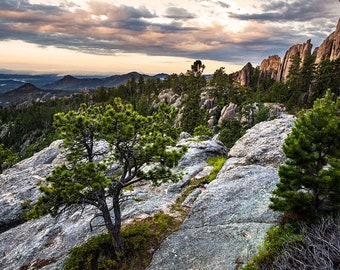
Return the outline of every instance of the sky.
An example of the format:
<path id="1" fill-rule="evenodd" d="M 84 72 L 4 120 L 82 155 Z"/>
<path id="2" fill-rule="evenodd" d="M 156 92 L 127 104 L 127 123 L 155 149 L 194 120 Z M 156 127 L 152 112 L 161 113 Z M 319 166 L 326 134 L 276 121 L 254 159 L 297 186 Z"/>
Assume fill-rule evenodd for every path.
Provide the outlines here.
<path id="1" fill-rule="evenodd" d="M 282 59 L 284 54 L 292 45 L 312 40 L 313 48 L 318 47 L 326 37 L 335 30 L 340 14 L 340 0 L 334 0 L 160 0 L 22 0 L 0 0 L 0 72 L 69 74 L 76 75 L 106 74 L 110 75 L 127 73 L 133 71 L 151 75 L 159 73 L 177 73 L 186 72 L 195 60 L 200 59 L 206 66 L 204 73 L 211 73 L 223 66 L 228 73 L 240 70 L 248 61 L 254 66 L 260 65 L 261 61 L 271 55 L 278 54 Z"/>

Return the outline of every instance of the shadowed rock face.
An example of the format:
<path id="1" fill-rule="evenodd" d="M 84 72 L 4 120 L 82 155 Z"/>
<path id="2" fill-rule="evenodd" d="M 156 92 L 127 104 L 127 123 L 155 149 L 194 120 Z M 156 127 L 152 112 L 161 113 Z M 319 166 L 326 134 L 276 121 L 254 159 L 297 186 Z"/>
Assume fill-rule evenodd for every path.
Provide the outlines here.
<path id="1" fill-rule="evenodd" d="M 48 216 L 35 220 L 23 223 L 23 211 L 22 203 L 35 202 L 40 194 L 36 184 L 44 180 L 54 167 L 62 163 L 64 158 L 59 149 L 60 141 L 56 141 L 47 148 L 30 158 L 20 162 L 0 175 L 0 255 L 0 270 L 7 270 L 19 269 L 21 266 L 25 269 L 36 269 L 35 265 L 46 266 L 40 269 L 62 269 L 62 265 L 73 247 L 84 243 L 93 236 L 104 232 L 106 227 L 98 227 L 104 222 L 99 218 L 92 221 L 93 231 L 90 230 L 90 221 L 96 212 L 94 208 L 86 207 L 83 212 L 78 211 L 65 213 L 57 219 Z M 156 187 L 152 187 L 145 183 L 135 186 L 133 191 L 127 191 L 125 195 L 131 195 L 130 199 L 124 202 L 122 206 L 122 217 L 125 223 L 132 219 L 145 217 L 161 211 L 167 212 L 178 196 L 187 181 L 198 174 L 205 175 L 209 174 L 210 170 L 206 170 L 208 166 L 205 160 L 210 156 L 227 155 L 227 149 L 222 143 L 216 140 L 198 141 L 189 138 L 181 140 L 179 144 L 188 146 L 188 151 L 174 171 L 183 172 L 183 179 L 178 183 L 169 183 Z M 107 144 L 100 141 L 96 147 L 101 152 L 107 151 Z M 136 201 L 136 197 L 143 199 Z"/>
<path id="2" fill-rule="evenodd" d="M 248 131 L 235 145 L 228 154 L 229 158 L 226 162 L 215 180 L 208 185 L 195 202 L 188 218 L 178 231 L 169 236 L 162 244 L 160 248 L 154 255 L 153 260 L 148 270 L 202 269 L 221 270 L 233 270 L 252 257 L 256 252 L 258 247 L 265 237 L 267 229 L 277 222 L 279 215 L 268 209 L 270 195 L 279 180 L 277 168 L 285 160 L 281 149 L 285 138 L 290 131 L 294 121 L 290 116 L 283 118 L 258 124 Z"/>

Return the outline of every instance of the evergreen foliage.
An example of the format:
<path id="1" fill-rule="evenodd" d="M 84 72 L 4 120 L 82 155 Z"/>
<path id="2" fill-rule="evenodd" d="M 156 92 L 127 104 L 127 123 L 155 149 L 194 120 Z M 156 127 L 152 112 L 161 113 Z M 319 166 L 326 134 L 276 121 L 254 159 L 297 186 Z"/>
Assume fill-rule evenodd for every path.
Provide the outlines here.
<path id="1" fill-rule="evenodd" d="M 205 86 L 206 80 L 202 73 L 205 67 L 200 60 L 196 60 L 191 68 L 193 69 L 187 71 L 186 85 L 185 90 L 184 107 L 182 113 L 183 116 L 181 120 L 181 126 L 183 130 L 192 134 L 197 126 L 206 124 L 207 119 L 206 112 L 200 109 L 200 105 L 201 97 L 200 95 L 202 91 L 201 89 Z"/>
<path id="2" fill-rule="evenodd" d="M 221 127 L 218 138 L 221 141 L 229 148 L 231 148 L 237 140 L 245 134 L 245 130 L 240 122 L 235 119 L 229 119 L 231 120 L 226 120 L 222 122 Z"/>
<path id="3" fill-rule="evenodd" d="M 286 83 L 275 81 L 271 78 L 271 73 L 261 72 L 256 68 L 252 71 L 251 86 L 242 87 L 235 83 L 236 74 L 226 74 L 224 68 L 217 69 L 211 79 L 207 80 L 202 74 L 204 67 L 202 61 L 198 60 L 193 63 L 192 69 L 185 73 L 172 74 L 163 80 L 150 78 L 146 79 L 142 76 L 128 80 L 126 84 L 109 88 L 102 87 L 87 94 L 78 94 L 67 97 L 39 102 L 34 102 L 30 105 L 20 106 L 14 105 L 0 109 L 0 121 L 2 121 L 0 142 L 5 148 L 10 149 L 21 159 L 26 158 L 45 147 L 54 140 L 58 138 L 52 126 L 53 115 L 58 112 L 65 112 L 78 109 L 81 103 L 92 104 L 108 104 L 113 102 L 114 98 L 118 97 L 132 104 L 134 109 L 144 116 L 150 115 L 153 111 L 158 94 L 165 89 L 170 89 L 175 93 L 181 95 L 182 106 L 184 110 L 182 121 L 184 129 L 191 132 L 200 124 L 206 125 L 207 119 L 207 111 L 199 109 L 201 91 L 207 91 L 211 99 L 216 101 L 215 125 L 223 107 L 231 102 L 238 105 L 239 111 L 248 104 L 268 102 L 282 103 L 291 112 L 296 112 L 302 108 L 310 108 L 316 98 L 324 97 L 325 89 L 330 88 L 335 95 L 339 97 L 340 73 L 340 59 L 332 60 L 327 59 L 323 61 L 315 68 L 312 56 L 306 58 L 303 64 L 299 57 L 295 57 Z"/>
<path id="4" fill-rule="evenodd" d="M 200 125 L 204 125 L 206 122 L 206 115 L 204 111 L 200 109 L 199 104 L 201 99 L 200 98 L 200 92 L 198 91 L 191 91 L 193 92 L 189 92 L 184 100 L 184 107 L 182 111 L 181 126 L 182 129 L 187 132 L 193 134 L 196 127 Z"/>
<path id="5" fill-rule="evenodd" d="M 317 69 L 313 90 L 313 93 L 311 97 L 311 101 L 315 100 L 316 98 L 321 97 L 325 95 L 327 89 L 330 89 L 335 95 L 336 96 L 340 96 L 340 58 L 337 59 L 332 61 L 328 59 L 326 59 L 322 61 Z"/>
<path id="6" fill-rule="evenodd" d="M 9 167 L 14 164 L 17 158 L 12 152 L 11 149 L 5 148 L 6 147 L 2 144 L 0 144 L 0 173 L 2 173 L 2 172 L 5 168 Z"/>
<path id="7" fill-rule="evenodd" d="M 280 181 L 277 185 L 277 189 L 273 191 L 272 204 L 269 206 L 274 210 L 297 215 L 301 217 L 314 216 L 340 209 L 340 198 L 339 196 L 340 188 L 340 100 L 339 96 L 334 102 L 334 94 L 327 90 L 326 96 L 315 101 L 312 110 L 299 117 L 296 122 L 292 130 L 291 134 L 287 137 L 283 146 L 283 150 L 287 158 L 285 165 L 280 166 L 279 171 Z"/>
<path id="8" fill-rule="evenodd" d="M 203 138 L 208 138 L 212 136 L 213 134 L 211 130 L 206 126 L 202 125 L 198 125 L 200 126 L 195 127 L 194 132 L 194 136 L 199 136 Z"/>
<path id="9" fill-rule="evenodd" d="M 54 140 L 57 139 L 52 126 L 54 114 L 60 112 L 66 112 L 72 109 L 77 109 L 79 105 L 87 100 L 87 95 L 77 95 L 72 97 L 52 100 L 53 99 L 42 102 L 35 102 L 30 106 L 22 108 L 17 108 L 13 106 L 0 109 L 0 123 L 2 120 L 0 141 L 4 146 L 5 148 L 12 149 L 13 153 L 17 155 L 21 159 L 29 157 L 36 152 L 41 150 Z"/>
<path id="10" fill-rule="evenodd" d="M 34 218 L 48 213 L 55 216 L 73 207 L 83 207 L 89 204 L 99 209 L 105 225 L 110 235 L 115 252 L 120 252 L 124 249 L 120 232 L 121 226 L 120 197 L 123 188 L 140 181 L 147 180 L 155 184 L 171 180 L 176 181 L 179 177 L 171 172 L 170 168 L 176 165 L 185 149 L 175 150 L 168 150 L 167 146 L 174 144 L 179 131 L 173 127 L 173 118 L 176 112 L 166 104 L 160 104 L 157 112 L 150 116 L 145 117 L 137 113 L 130 104 L 124 104 L 120 99 L 116 98 L 114 104 L 104 106 L 88 106 L 83 104 L 78 111 L 71 111 L 67 113 L 59 113 L 55 115 L 54 122 L 63 138 L 63 145 L 65 149 L 67 163 L 56 167 L 46 179 L 48 184 L 41 183 L 39 187 L 43 195 L 37 202 L 33 209 L 27 212 L 27 218 Z M 106 151 L 101 150 L 95 145 L 102 139 L 106 140 L 111 148 Z M 114 220 L 110 217 L 109 200 L 113 204 Z M 102 160 L 97 159 L 101 156 L 107 156 Z"/>

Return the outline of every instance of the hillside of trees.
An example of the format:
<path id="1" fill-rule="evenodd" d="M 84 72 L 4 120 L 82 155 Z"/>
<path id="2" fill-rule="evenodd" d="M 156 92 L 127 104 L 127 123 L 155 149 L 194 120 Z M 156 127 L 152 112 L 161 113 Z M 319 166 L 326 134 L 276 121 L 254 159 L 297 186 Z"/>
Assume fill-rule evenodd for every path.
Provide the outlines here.
<path id="1" fill-rule="evenodd" d="M 164 90 L 168 89 L 181 97 L 181 108 L 183 116 L 179 124 L 182 130 L 193 134 L 196 127 L 201 126 L 209 128 L 212 133 L 220 132 L 222 141 L 230 147 L 235 140 L 242 135 L 245 129 L 259 121 L 266 120 L 266 109 L 260 110 L 252 121 L 246 123 L 242 123 L 236 119 L 232 121 L 226 121 L 218 126 L 215 120 L 213 127 L 208 126 L 208 111 L 200 109 L 201 93 L 206 92 L 211 99 L 215 100 L 217 104 L 214 119 L 218 119 L 224 106 L 233 103 L 237 105 L 237 111 L 246 113 L 251 104 L 278 103 L 286 107 L 289 112 L 296 113 L 301 110 L 310 108 L 315 100 L 323 96 L 328 88 L 338 97 L 340 93 L 340 59 L 332 61 L 326 60 L 316 67 L 312 55 L 302 63 L 299 57 L 294 58 L 286 83 L 273 80 L 269 73 L 261 76 L 258 68 L 252 68 L 251 84 L 246 87 L 240 85 L 235 78 L 235 74 L 227 74 L 223 67 L 215 71 L 211 78 L 207 79 L 203 74 L 204 65 L 200 60 L 196 61 L 186 73 L 172 74 L 163 80 L 151 78 L 145 80 L 142 76 L 130 79 L 125 85 L 111 88 L 102 87 L 94 92 L 40 102 L 35 102 L 30 106 L 23 108 L 17 104 L 0 109 L 0 141 L 2 156 L 1 170 L 7 167 L 16 161 L 28 157 L 45 147 L 57 137 L 52 125 L 53 115 L 59 112 L 65 112 L 76 109 L 83 103 L 88 105 L 101 104 L 111 104 L 116 97 L 121 98 L 124 102 L 132 104 L 134 109 L 142 115 L 151 115 L 159 99 L 158 95 Z"/>
<path id="2" fill-rule="evenodd" d="M 236 74 L 227 74 L 222 66 L 209 78 L 203 75 L 205 66 L 199 59 L 184 73 L 170 75 L 163 80 L 151 78 L 146 80 L 142 77 L 130 79 L 125 85 L 109 88 L 102 87 L 96 91 L 57 99 L 37 102 L 25 107 L 17 104 L 0 109 L 0 172 L 20 160 L 29 157 L 63 135 L 64 144 L 71 149 L 67 157 L 70 164 L 58 167 L 47 179 L 51 186 L 39 185 L 44 194 L 33 209 L 27 213 L 30 218 L 49 213 L 56 216 L 61 205 L 71 206 L 85 201 L 96 206 L 105 214 L 110 215 L 108 206 L 100 203 L 112 195 L 117 206 L 114 227 L 109 217 L 105 222 L 112 239 L 107 239 L 103 242 L 121 243 L 113 248 L 118 254 L 123 250 L 122 239 L 124 235 L 113 231 L 116 227 L 121 230 L 119 200 L 121 190 L 145 177 L 157 181 L 161 174 L 171 178 L 170 171 L 152 167 L 150 171 L 144 174 L 139 171 L 141 165 L 157 160 L 162 165 L 175 164 L 180 157 L 180 153 L 166 151 L 167 142 L 183 131 L 196 135 L 211 136 L 217 134 L 220 140 L 229 148 L 249 128 L 257 123 L 271 118 L 267 104 L 278 104 L 290 113 L 300 115 L 292 132 L 287 138 L 283 148 L 288 161 L 279 168 L 280 182 L 273 193 L 271 209 L 283 213 L 282 224 L 270 229 L 263 251 L 245 266 L 245 270 L 264 269 L 285 265 L 297 269 L 295 253 L 300 254 L 299 258 L 309 270 L 311 256 L 309 246 L 314 243 L 328 260 L 327 265 L 338 265 L 337 233 L 336 226 L 339 203 L 339 131 L 340 58 L 334 61 L 326 60 L 316 67 L 312 56 L 302 63 L 298 57 L 294 58 L 286 82 L 275 81 L 269 73 L 260 76 L 259 68 L 252 68 L 250 85 L 242 87 L 236 79 Z M 93 143 L 104 138 L 117 151 L 112 156 L 124 169 L 115 174 L 114 182 L 108 181 L 106 164 L 93 163 Z M 175 109 L 169 104 L 161 103 L 161 94 L 166 92 L 181 99 L 181 105 Z M 235 104 L 236 116 L 220 122 L 221 110 L 231 104 Z M 201 106 L 202 95 L 213 101 L 213 123 L 211 123 L 211 110 Z M 90 187 L 80 182 L 76 185 L 69 185 L 68 178 L 84 180 Z M 86 257 L 88 252 L 85 247 L 85 252 L 74 255 L 77 262 L 81 256 Z M 139 237 L 144 235 L 137 226 L 131 230 L 136 230 Z M 313 235 L 321 235 L 322 243 L 317 242 Z M 325 234 L 321 229 L 327 225 L 326 230 L 334 233 Z M 174 125 L 164 120 L 171 116 Z M 89 156 L 84 164 L 84 152 Z M 129 251 L 129 236 L 125 240 Z M 135 252 L 130 256 L 135 258 Z"/>

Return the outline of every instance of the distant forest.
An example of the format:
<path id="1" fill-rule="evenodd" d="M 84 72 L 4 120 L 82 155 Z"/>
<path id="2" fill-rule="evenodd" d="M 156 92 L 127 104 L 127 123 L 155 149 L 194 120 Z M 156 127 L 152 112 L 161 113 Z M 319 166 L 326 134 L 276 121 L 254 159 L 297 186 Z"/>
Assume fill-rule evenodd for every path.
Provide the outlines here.
<path id="1" fill-rule="evenodd" d="M 125 85 L 109 88 L 102 87 L 90 93 L 73 95 L 67 97 L 39 102 L 35 102 L 31 105 L 25 107 L 14 104 L 5 108 L 0 108 L 0 141 L 1 163 L 2 169 L 17 161 L 30 156 L 47 146 L 54 140 L 58 139 L 53 127 L 53 115 L 58 112 L 66 112 L 70 110 L 76 110 L 83 102 L 89 105 L 112 103 L 115 97 L 120 97 L 126 102 L 131 104 L 141 115 L 148 115 L 153 112 L 159 100 L 159 94 L 166 88 L 181 97 L 181 108 L 183 115 L 180 125 L 182 130 L 193 134 L 196 127 L 203 126 L 210 130 L 212 134 L 225 131 L 223 128 L 227 128 L 226 136 L 237 137 L 243 134 L 241 131 L 250 126 L 230 121 L 218 127 L 216 122 L 213 128 L 208 126 L 208 112 L 200 108 L 201 94 L 204 92 L 217 103 L 215 114 L 217 120 L 221 112 L 222 108 L 231 103 L 237 104 L 239 110 L 252 104 L 277 103 L 284 105 L 290 113 L 297 113 L 302 110 L 311 108 L 314 100 L 323 96 L 328 88 L 338 97 L 340 93 L 340 59 L 332 61 L 324 60 L 318 67 L 314 63 L 314 59 L 311 55 L 302 63 L 299 57 L 294 57 L 286 82 L 280 82 L 273 79 L 270 73 L 260 74 L 259 68 L 252 68 L 251 73 L 250 85 L 242 86 L 237 82 L 235 73 L 226 74 L 223 67 L 215 71 L 211 78 L 207 79 L 201 72 L 197 72 L 197 60 L 187 73 L 172 74 L 163 80 L 152 78 L 145 79 L 141 76 L 137 78 L 133 77 Z"/>

